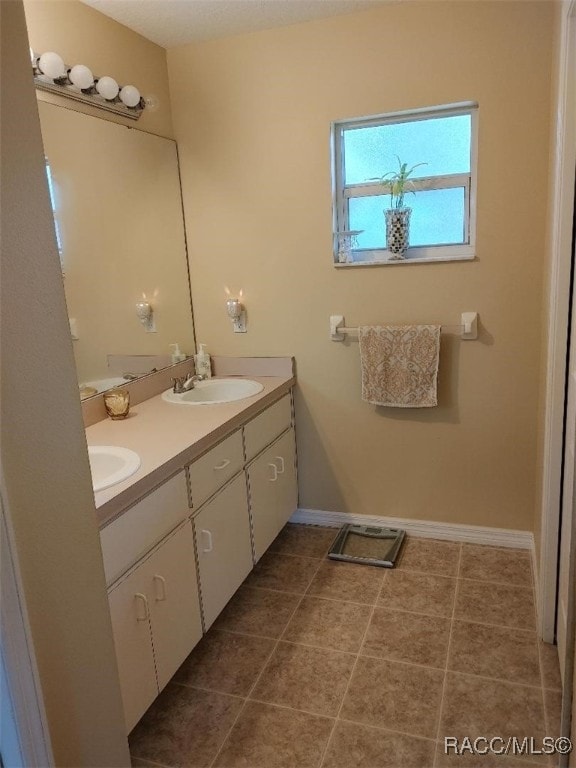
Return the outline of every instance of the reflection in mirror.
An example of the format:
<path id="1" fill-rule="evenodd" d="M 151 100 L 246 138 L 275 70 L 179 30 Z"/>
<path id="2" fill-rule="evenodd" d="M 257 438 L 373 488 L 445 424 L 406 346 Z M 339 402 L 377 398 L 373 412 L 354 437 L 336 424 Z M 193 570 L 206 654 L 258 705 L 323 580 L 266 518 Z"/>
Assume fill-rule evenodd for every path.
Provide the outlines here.
<path id="1" fill-rule="evenodd" d="M 78 378 L 82 398 L 170 364 L 173 343 L 179 343 L 182 351 L 190 356 L 194 351 L 194 335 L 176 145 L 173 141 L 51 104 L 39 100 L 39 109 L 67 301 Z M 144 310 L 150 304 L 151 314 Z"/>

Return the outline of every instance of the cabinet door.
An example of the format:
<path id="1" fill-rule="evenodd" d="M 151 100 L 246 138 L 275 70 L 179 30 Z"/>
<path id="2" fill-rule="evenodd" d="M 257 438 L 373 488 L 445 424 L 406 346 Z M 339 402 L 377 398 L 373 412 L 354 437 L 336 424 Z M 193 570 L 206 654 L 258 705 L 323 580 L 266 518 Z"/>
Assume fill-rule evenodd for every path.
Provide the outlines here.
<path id="1" fill-rule="evenodd" d="M 202 631 L 192 529 L 191 523 L 188 522 L 162 544 L 158 549 L 141 567 L 146 572 L 148 601 L 150 609 L 151 625 L 158 686 L 161 691 L 202 636 Z"/>
<path id="2" fill-rule="evenodd" d="M 295 433 L 292 428 L 274 443 L 273 461 L 278 468 L 278 501 L 277 508 L 279 531 L 283 527 L 297 509 L 298 497 L 296 466 Z"/>
<path id="3" fill-rule="evenodd" d="M 234 593 L 251 570 L 253 565 L 252 556 L 249 518 L 245 477 L 243 472 L 204 506 L 194 520 L 202 606 L 205 631 L 209 628 Z"/>
<path id="4" fill-rule="evenodd" d="M 131 730 L 158 694 L 149 618 L 149 602 L 146 592 L 148 584 L 147 574 L 137 569 L 109 593 L 109 601 L 118 668 L 127 732 Z"/>
<path id="5" fill-rule="evenodd" d="M 248 468 L 248 475 L 250 499 L 250 509 L 253 533 L 255 561 L 259 560 L 296 508 L 297 500 L 294 437 L 294 430 L 290 429 L 263 452 Z"/>

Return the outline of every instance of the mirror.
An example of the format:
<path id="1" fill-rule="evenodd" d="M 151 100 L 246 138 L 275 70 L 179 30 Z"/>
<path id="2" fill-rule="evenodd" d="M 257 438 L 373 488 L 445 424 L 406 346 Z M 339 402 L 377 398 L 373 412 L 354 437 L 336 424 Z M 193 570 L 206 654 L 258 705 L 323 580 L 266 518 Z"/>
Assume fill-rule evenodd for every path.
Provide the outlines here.
<path id="1" fill-rule="evenodd" d="M 178 343 L 182 352 L 190 356 L 194 351 L 194 336 L 177 152 L 174 141 L 39 100 L 39 111 L 58 239 L 79 384 L 82 398 L 126 381 L 125 376 L 138 376 L 172 363 L 170 344 Z M 150 323 L 140 319 L 136 304 L 148 301 L 154 312 Z"/>

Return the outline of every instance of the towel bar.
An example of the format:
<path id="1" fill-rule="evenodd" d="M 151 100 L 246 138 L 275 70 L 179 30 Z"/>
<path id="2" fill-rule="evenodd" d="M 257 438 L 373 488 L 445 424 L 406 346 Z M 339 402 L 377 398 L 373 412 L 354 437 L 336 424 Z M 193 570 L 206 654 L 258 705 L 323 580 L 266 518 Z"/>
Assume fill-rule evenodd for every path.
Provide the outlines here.
<path id="1" fill-rule="evenodd" d="M 461 314 L 461 323 L 457 325 L 441 325 L 442 330 L 451 331 L 457 330 L 463 340 L 475 340 L 478 336 L 478 312 L 466 312 Z M 358 327 L 345 327 L 344 315 L 334 315 L 330 317 L 330 337 L 332 341 L 344 341 L 347 334 L 354 334 L 358 333 Z"/>

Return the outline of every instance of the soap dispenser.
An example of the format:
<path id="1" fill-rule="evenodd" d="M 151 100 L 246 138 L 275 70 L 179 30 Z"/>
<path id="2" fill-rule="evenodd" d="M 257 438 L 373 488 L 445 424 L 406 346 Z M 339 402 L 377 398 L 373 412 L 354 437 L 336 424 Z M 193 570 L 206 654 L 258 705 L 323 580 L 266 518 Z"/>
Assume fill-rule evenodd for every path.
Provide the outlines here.
<path id="1" fill-rule="evenodd" d="M 169 345 L 173 350 L 171 357 L 173 365 L 180 362 L 186 360 L 187 355 L 181 352 L 178 343 L 174 343 Z"/>
<path id="2" fill-rule="evenodd" d="M 206 378 L 211 378 L 212 374 L 210 356 L 205 350 L 206 344 L 199 344 L 199 350 L 195 357 L 195 371 L 198 376 L 202 376 Z"/>

